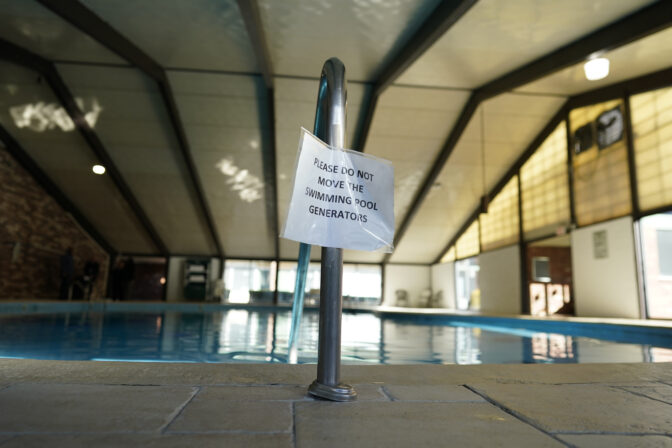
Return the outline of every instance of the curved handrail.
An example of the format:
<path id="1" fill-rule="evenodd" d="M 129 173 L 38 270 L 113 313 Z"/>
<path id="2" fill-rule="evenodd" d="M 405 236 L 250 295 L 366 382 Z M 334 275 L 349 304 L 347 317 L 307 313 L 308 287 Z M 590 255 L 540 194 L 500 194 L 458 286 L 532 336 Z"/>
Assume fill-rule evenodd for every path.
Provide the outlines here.
<path id="1" fill-rule="evenodd" d="M 330 58 L 324 63 L 321 74 L 316 109 L 314 128 L 314 134 L 323 141 L 334 147 L 343 148 L 345 144 L 346 114 L 347 100 L 347 87 L 345 77 L 345 65 L 337 58 Z M 300 243 L 297 271 L 292 309 L 292 319 L 290 327 L 290 335 L 288 341 L 288 355 L 290 360 L 296 359 L 296 346 L 304 302 L 306 277 L 311 249 L 311 245 L 304 243 Z"/>
<path id="2" fill-rule="evenodd" d="M 353 401 L 358 395 L 350 385 L 340 383 L 341 331 L 343 249 L 322 247 L 321 260 L 320 309 L 317 378 L 309 387 L 309 393 L 318 397 L 335 401 Z M 323 66 L 319 85 L 314 132 L 316 136 L 334 148 L 345 148 L 347 92 L 344 64 L 338 58 L 330 58 Z"/>
<path id="3" fill-rule="evenodd" d="M 347 100 L 347 87 L 345 77 L 345 65 L 337 58 L 330 58 L 324 63 L 321 74 L 318 95 L 314 128 L 314 134 L 323 141 L 334 147 L 341 148 L 345 147 L 346 112 Z"/>

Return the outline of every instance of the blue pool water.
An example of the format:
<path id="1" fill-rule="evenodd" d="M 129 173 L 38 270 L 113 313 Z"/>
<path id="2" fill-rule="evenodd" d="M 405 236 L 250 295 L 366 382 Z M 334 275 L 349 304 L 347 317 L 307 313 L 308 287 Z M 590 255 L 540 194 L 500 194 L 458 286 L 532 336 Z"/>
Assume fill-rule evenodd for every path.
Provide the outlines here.
<path id="1" fill-rule="evenodd" d="M 290 357 L 287 350 L 291 311 L 267 309 L 230 309 L 212 312 L 100 312 L 96 311 L 78 312 L 0 314 L 0 357 L 70 360 L 100 360 L 198 362 L 287 362 L 310 363 L 317 360 L 318 313 L 306 309 L 299 336 L 298 352 Z M 500 321 L 466 317 L 461 320 L 373 314 L 369 312 L 345 312 L 343 316 L 342 357 L 344 363 L 401 364 L 440 363 L 444 364 L 639 362 L 672 361 L 672 336 L 663 331 L 656 334 L 642 334 L 602 329 L 595 327 L 531 323 L 501 325 Z M 540 331 L 535 325 L 552 326 L 551 333 Z"/>

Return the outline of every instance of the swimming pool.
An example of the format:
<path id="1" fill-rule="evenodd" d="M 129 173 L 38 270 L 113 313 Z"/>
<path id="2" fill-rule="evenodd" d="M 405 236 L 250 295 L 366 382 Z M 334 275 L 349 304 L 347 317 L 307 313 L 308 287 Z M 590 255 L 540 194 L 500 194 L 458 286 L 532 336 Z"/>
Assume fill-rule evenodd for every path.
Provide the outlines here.
<path id="1" fill-rule="evenodd" d="M 287 346 L 291 311 L 271 308 L 236 308 L 207 311 L 151 311 L 151 307 L 139 307 L 134 311 L 104 311 L 95 309 L 82 312 L 73 306 L 72 311 L 46 312 L 37 308 L 29 312 L 0 314 L 0 357 L 41 359 L 188 362 L 212 362 L 311 363 L 317 361 L 318 313 L 309 309 L 304 312 L 296 356 L 288 357 Z M 417 316 L 395 313 L 347 312 L 343 313 L 342 346 L 342 363 L 392 364 L 568 363 L 672 361 L 672 333 L 668 331 L 629 331 L 563 323 L 469 316 Z"/>

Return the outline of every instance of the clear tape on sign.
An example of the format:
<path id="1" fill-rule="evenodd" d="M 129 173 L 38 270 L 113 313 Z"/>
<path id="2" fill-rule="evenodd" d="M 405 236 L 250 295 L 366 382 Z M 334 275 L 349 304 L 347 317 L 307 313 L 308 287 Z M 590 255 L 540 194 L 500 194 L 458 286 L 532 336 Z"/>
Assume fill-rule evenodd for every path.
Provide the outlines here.
<path id="1" fill-rule="evenodd" d="M 287 239 L 320 246 L 359 250 L 392 252 L 393 248 L 394 228 L 394 169 L 390 161 L 351 150 L 331 147 L 302 127 L 293 182 L 292 193 L 284 226 L 280 236 Z"/>

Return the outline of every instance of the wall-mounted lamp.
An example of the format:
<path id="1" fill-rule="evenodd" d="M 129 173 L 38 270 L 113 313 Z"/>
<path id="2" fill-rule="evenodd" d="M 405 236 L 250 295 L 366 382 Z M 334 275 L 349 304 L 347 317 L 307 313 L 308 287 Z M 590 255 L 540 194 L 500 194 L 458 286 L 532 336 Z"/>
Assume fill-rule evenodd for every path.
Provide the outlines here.
<path id="1" fill-rule="evenodd" d="M 609 72 L 610 62 L 607 58 L 600 57 L 598 58 L 592 58 L 587 61 L 584 65 L 584 71 L 586 78 L 590 81 L 599 80 L 604 78 L 608 76 Z"/>

